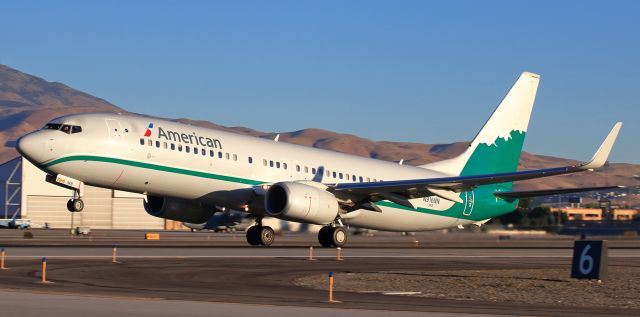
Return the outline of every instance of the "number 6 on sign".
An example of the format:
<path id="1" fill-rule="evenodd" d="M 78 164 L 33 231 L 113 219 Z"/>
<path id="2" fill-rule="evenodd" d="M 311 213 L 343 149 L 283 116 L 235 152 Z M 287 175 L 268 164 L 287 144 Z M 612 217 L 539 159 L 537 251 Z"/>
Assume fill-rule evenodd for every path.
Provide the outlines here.
<path id="1" fill-rule="evenodd" d="M 573 253 L 572 271 L 571 278 L 588 279 L 597 279 L 602 280 L 606 278 L 607 270 L 607 246 L 606 241 L 590 241 L 583 240 L 579 241 L 575 241 Z"/>
<path id="2" fill-rule="evenodd" d="M 581 274 L 586 275 L 590 274 L 592 272 L 593 268 L 593 257 L 591 257 L 588 253 L 591 248 L 591 245 L 587 244 L 586 246 L 581 253 L 579 261 L 579 269 Z"/>

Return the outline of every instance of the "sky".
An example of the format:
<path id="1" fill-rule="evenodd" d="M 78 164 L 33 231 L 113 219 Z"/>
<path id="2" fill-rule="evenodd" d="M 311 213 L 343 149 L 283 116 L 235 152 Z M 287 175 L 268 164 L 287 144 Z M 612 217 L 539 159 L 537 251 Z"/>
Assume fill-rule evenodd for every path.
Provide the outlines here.
<path id="1" fill-rule="evenodd" d="M 525 151 L 587 161 L 615 122 L 622 120 L 625 124 L 610 159 L 614 162 L 640 163 L 640 101 L 640 1 L 628 1 L 248 1 L 0 1 L 0 63 L 51 81 L 57 81 L 104 99 L 127 110 L 165 117 L 203 119 L 227 126 L 244 126 L 259 130 L 277 132 L 319 128 L 380 140 L 428 143 L 447 143 L 472 139 L 522 71 L 532 71 L 542 76 L 525 144 Z"/>

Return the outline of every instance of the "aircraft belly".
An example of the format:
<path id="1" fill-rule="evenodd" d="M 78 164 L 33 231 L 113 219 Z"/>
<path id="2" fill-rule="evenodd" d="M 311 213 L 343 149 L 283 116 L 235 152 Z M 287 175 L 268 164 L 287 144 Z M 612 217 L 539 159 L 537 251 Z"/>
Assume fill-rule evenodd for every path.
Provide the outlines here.
<path id="1" fill-rule="evenodd" d="M 203 197 L 219 191 L 225 192 L 238 189 L 238 185 L 233 183 L 219 180 L 163 171 L 153 170 L 136 167 L 127 166 L 117 183 L 116 187 L 135 192 L 146 193 L 163 196 L 168 196 L 189 199 L 195 199 Z"/>
<path id="2" fill-rule="evenodd" d="M 360 216 L 344 220 L 347 224 L 360 227 L 378 230 L 391 231 L 424 231 L 441 229 L 451 227 L 455 225 L 458 219 L 454 217 L 432 214 L 424 212 L 408 210 L 390 207 L 381 207 L 382 212 L 377 212 L 365 210 L 361 210 Z"/>
<path id="3" fill-rule="evenodd" d="M 86 161 L 70 161 L 55 165 L 48 169 L 56 174 L 62 174 L 81 180 L 85 183 L 98 186 L 110 188 L 113 187 L 123 171 L 123 169 L 120 165 L 108 164 L 102 162 Z M 91 171 L 91 173 L 86 173 L 87 171 Z"/>

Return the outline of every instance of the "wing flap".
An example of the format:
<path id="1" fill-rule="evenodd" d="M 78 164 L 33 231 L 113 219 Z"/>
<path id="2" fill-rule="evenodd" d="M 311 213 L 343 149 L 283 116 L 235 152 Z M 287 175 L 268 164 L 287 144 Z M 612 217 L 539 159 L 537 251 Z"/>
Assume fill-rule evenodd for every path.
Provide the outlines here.
<path id="1" fill-rule="evenodd" d="M 512 200 L 522 198 L 530 198 L 542 196 L 547 196 L 561 194 L 582 192 L 595 191 L 624 188 L 624 186 L 604 186 L 602 187 L 592 187 L 570 188 L 563 188 L 543 190 L 518 191 L 500 192 L 496 192 L 493 194 L 497 197 L 508 200 Z"/>

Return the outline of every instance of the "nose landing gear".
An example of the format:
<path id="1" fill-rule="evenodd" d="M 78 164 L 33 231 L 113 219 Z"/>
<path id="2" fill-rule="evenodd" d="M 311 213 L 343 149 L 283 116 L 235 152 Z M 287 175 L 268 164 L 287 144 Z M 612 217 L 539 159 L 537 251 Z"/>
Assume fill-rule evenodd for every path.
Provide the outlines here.
<path id="1" fill-rule="evenodd" d="M 73 212 L 81 212 L 84 208 L 84 203 L 82 199 L 80 197 L 80 190 L 78 189 L 74 189 L 73 195 L 71 199 L 69 199 L 67 203 L 67 207 L 68 211 Z"/>
<path id="2" fill-rule="evenodd" d="M 73 198 L 69 200 L 68 199 L 67 206 L 68 211 L 73 212 L 79 212 L 83 210 L 84 208 L 84 203 L 81 198 L 80 200 L 79 198 L 77 199 Z"/>

